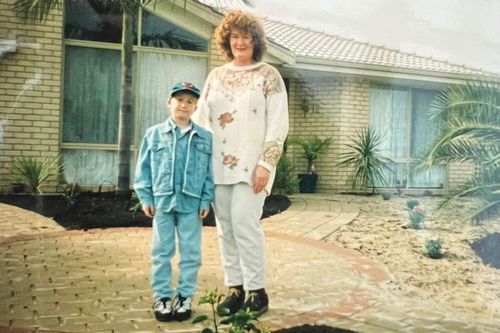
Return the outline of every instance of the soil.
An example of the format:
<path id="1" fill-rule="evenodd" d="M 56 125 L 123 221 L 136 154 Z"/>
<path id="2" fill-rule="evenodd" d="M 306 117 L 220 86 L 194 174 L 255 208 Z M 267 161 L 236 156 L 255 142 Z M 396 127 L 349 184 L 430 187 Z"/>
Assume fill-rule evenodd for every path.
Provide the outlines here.
<path id="1" fill-rule="evenodd" d="M 274 331 L 274 333 L 356 333 L 355 331 L 338 328 L 322 325 L 317 326 L 315 325 L 302 325 L 304 326 L 299 326 L 285 329 L 277 330 L 279 331 Z"/>
<path id="2" fill-rule="evenodd" d="M 0 194 L 0 203 L 9 204 L 37 212 L 45 216 L 53 218 L 57 223 L 67 229 L 84 229 L 122 227 L 150 227 L 152 222 L 150 218 L 146 217 L 140 209 L 134 213 L 131 209 L 137 204 L 137 200 L 128 196 L 122 197 L 118 196 L 113 192 L 103 192 L 99 193 L 91 192 L 82 192 L 70 198 L 61 194 L 51 195 L 45 195 L 38 198 L 43 200 L 43 207 L 36 204 L 36 197 L 30 194 Z M 290 201 L 286 196 L 280 195 L 272 195 L 267 197 L 264 206 L 262 218 L 268 217 L 286 210 L 290 206 Z M 215 226 L 215 222 L 212 210 L 209 215 L 203 222 L 203 226 Z"/>

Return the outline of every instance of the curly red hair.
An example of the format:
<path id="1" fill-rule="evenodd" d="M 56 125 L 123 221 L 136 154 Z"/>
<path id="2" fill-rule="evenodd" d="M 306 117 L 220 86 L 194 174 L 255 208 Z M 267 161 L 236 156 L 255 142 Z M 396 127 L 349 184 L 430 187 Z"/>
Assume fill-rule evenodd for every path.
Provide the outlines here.
<path id="1" fill-rule="evenodd" d="M 218 48 L 225 57 L 227 61 L 232 61 L 234 57 L 231 51 L 230 42 L 230 36 L 232 28 L 237 28 L 243 32 L 251 34 L 254 48 L 252 58 L 256 62 L 261 61 L 266 49 L 266 43 L 264 27 L 260 20 L 254 15 L 237 11 L 232 11 L 227 14 L 215 31 L 215 38 Z"/>

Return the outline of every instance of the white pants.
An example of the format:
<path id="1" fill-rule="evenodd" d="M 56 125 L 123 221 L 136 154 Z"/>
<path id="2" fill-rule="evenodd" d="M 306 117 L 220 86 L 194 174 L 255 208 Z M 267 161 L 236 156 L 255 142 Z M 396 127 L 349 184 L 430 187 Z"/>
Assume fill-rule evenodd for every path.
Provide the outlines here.
<path id="1" fill-rule="evenodd" d="M 220 251 L 225 275 L 225 285 L 230 286 L 243 285 L 246 290 L 257 290 L 265 287 L 265 243 L 264 234 L 260 222 L 266 195 L 264 191 L 255 194 L 251 186 L 245 183 L 239 183 L 232 185 L 215 185 L 215 193 L 214 210 L 216 218 Z"/>

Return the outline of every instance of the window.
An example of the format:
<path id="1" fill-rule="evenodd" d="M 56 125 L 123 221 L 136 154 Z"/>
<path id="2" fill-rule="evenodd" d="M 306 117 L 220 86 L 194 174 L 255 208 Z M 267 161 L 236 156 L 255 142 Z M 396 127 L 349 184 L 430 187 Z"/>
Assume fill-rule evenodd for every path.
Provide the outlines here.
<path id="1" fill-rule="evenodd" d="M 172 24 L 145 10 L 143 10 L 142 21 L 141 46 L 147 46 L 154 47 L 206 52 L 208 49 L 208 42 L 201 38 Z"/>
<path id="2" fill-rule="evenodd" d="M 117 174 L 117 154 L 121 73 L 121 61 L 119 47 L 121 36 L 122 12 L 114 5 L 104 5 L 102 1 L 92 0 L 65 0 L 65 36 L 66 40 L 65 55 L 63 117 L 62 132 L 62 153 L 65 164 L 64 177 L 67 182 L 77 182 L 84 185 L 89 184 L 115 183 Z M 169 114 L 166 104 L 171 86 L 176 82 L 188 80 L 201 87 L 206 77 L 209 42 L 168 22 L 151 13 L 143 11 L 142 26 L 134 27 L 136 44 L 138 35 L 142 37 L 142 46 L 136 45 L 134 51 L 133 73 L 134 121 L 132 146 L 138 146 L 146 129 L 154 124 L 165 121 Z M 130 158 L 135 162 L 135 155 L 133 150 Z M 131 178 L 135 171 L 131 168 Z M 106 42 L 110 44 L 104 44 L 95 42 Z M 200 52 L 195 55 L 192 51 Z"/>
<path id="3" fill-rule="evenodd" d="M 381 151 L 384 155 L 391 158 L 398 164 L 394 173 L 386 173 L 387 186 L 392 187 L 415 188 L 442 188 L 444 180 L 444 167 L 436 166 L 428 170 L 418 171 L 412 162 L 428 150 L 438 134 L 439 126 L 436 121 L 430 119 L 429 113 L 430 105 L 437 92 L 431 90 L 381 87 L 374 86 L 370 91 L 370 125 L 380 133 L 382 137 Z"/>
<path id="4" fill-rule="evenodd" d="M 72 143 L 86 143 L 113 144 L 117 142 L 120 89 L 120 51 L 111 50 L 66 46 L 66 54 L 64 90 L 63 142 Z"/>
<path id="5" fill-rule="evenodd" d="M 122 12 L 118 6 L 111 2 L 105 2 L 97 0 L 89 0 L 85 1 L 77 0 L 65 0 L 65 13 L 64 36 L 68 39 L 73 39 L 104 42 L 117 43 L 121 43 L 122 27 Z"/>

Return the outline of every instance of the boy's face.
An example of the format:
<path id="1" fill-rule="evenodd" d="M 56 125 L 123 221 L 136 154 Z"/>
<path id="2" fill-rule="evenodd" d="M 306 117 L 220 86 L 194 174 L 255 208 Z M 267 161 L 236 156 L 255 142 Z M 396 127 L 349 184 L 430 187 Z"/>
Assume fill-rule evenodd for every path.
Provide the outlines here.
<path id="1" fill-rule="evenodd" d="M 189 120 L 196 108 L 198 98 L 193 95 L 189 93 L 183 92 L 179 92 L 173 96 L 169 99 L 167 104 L 170 110 L 173 120 L 177 123 L 184 123 Z"/>

